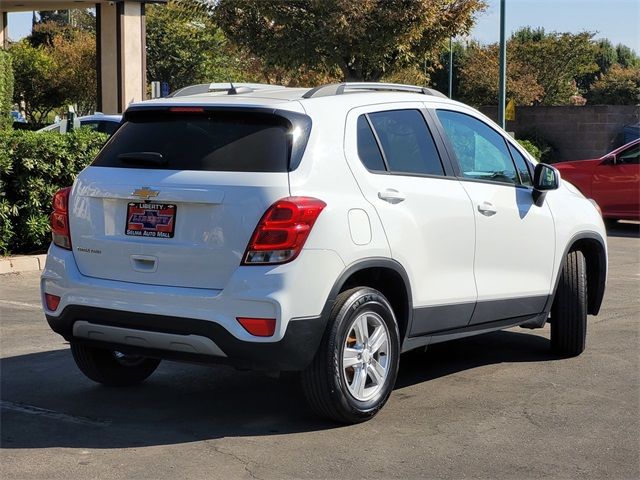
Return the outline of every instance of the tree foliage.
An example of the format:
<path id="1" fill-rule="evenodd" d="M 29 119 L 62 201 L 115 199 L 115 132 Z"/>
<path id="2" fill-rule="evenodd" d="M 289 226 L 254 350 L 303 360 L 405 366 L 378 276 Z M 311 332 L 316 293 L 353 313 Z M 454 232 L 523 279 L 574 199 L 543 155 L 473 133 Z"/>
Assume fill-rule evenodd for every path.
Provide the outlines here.
<path id="1" fill-rule="evenodd" d="M 34 47 L 25 39 L 13 45 L 10 49 L 14 70 L 15 79 L 14 98 L 15 104 L 24 101 L 24 109 L 28 120 L 35 123 L 43 123 L 49 112 L 60 106 L 65 101 L 65 96 L 59 86 L 58 70 L 55 61 L 44 46 Z"/>
<path id="2" fill-rule="evenodd" d="M 592 40 L 593 34 L 589 32 L 575 33 L 546 33 L 543 28 L 534 29 L 526 27 L 515 32 L 507 43 L 507 97 L 515 100 L 518 105 L 542 104 L 547 105 L 569 104 L 587 89 L 599 67 L 596 62 L 598 49 Z M 464 100 L 476 105 L 489 104 L 496 104 L 498 96 L 498 44 L 483 46 L 472 44 L 465 55 L 465 60 L 460 73 L 460 94 Z M 585 87 L 581 88 L 580 79 L 584 79 Z"/>
<path id="3" fill-rule="evenodd" d="M 618 64 L 614 64 L 607 73 L 594 83 L 589 93 L 588 98 L 589 103 L 594 104 L 635 105 L 640 104 L 640 67 L 634 67 L 624 68 Z"/>
<path id="4" fill-rule="evenodd" d="M 147 74 L 149 81 L 167 81 L 172 90 L 193 84 L 210 82 L 235 80 L 238 72 L 236 59 L 229 52 L 228 41 L 215 25 L 210 15 L 205 12 L 192 11 L 179 4 L 171 2 L 166 5 L 150 5 L 147 9 Z"/>
<path id="5" fill-rule="evenodd" d="M 468 48 L 465 62 L 460 72 L 460 89 L 459 94 L 462 100 L 477 106 L 496 104 L 498 97 L 499 75 L 499 51 L 497 43 L 484 47 L 474 44 Z M 544 94 L 544 89 L 537 79 L 536 72 L 529 63 L 518 58 L 514 54 L 514 45 L 512 41 L 508 46 L 507 79 L 507 98 L 515 101 L 517 105 L 530 105 L 542 98 Z"/>
<path id="6" fill-rule="evenodd" d="M 15 76 L 14 101 L 19 104 L 23 100 L 28 121 L 39 124 L 45 123 L 49 113 L 68 104 L 76 105 L 76 112 L 81 115 L 92 113 L 96 107 L 96 91 L 97 93 L 95 34 L 87 30 L 59 24 L 55 22 L 37 24 L 34 28 L 32 35 L 13 45 L 9 50 L 13 60 Z"/>
<path id="7" fill-rule="evenodd" d="M 255 82 L 274 83 L 293 86 L 332 80 L 338 77 L 303 68 L 291 69 L 267 64 L 261 59 L 230 41 L 216 24 L 214 13 L 202 4 L 192 1 L 173 0 L 165 5 L 147 6 L 147 73 L 149 81 L 167 81 L 172 91 L 190 84 L 214 82 Z"/>
<path id="8" fill-rule="evenodd" d="M 11 56 L 5 51 L 0 49 L 0 130 L 11 125 L 13 121 L 10 115 L 13 103 L 14 77 Z"/>
<path id="9" fill-rule="evenodd" d="M 267 66 L 291 70 L 304 68 L 328 74 L 338 69 L 345 80 L 377 81 L 384 76 L 390 77 L 406 69 L 414 68 L 426 59 L 437 60 L 440 46 L 450 36 L 467 33 L 473 25 L 474 15 L 485 8 L 484 0 L 362 0 L 355 2 L 351 0 L 298 0 L 283 2 L 279 0 L 222 0 L 211 3 L 216 20 L 228 38 L 262 60 Z"/>
<path id="10" fill-rule="evenodd" d="M 511 41 L 514 60 L 526 62 L 535 76 L 537 83 L 543 88 L 544 92 L 539 100 L 541 104 L 549 105 L 568 104 L 571 96 L 578 92 L 575 79 L 581 75 L 596 71 L 598 67 L 594 60 L 594 47 L 592 40 L 594 34 L 590 32 L 572 33 L 546 33 L 541 29 L 543 34 L 539 40 L 522 42 L 515 36 Z"/>

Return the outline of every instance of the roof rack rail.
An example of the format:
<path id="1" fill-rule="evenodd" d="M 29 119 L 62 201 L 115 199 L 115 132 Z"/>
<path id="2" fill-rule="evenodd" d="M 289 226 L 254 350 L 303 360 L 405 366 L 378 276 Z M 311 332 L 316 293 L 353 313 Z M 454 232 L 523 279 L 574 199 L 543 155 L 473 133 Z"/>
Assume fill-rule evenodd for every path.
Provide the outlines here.
<path id="1" fill-rule="evenodd" d="M 256 90 L 271 90 L 284 88 L 283 86 L 267 84 L 251 83 L 241 83 L 224 82 L 220 83 L 207 83 L 188 86 L 177 90 L 171 93 L 168 97 L 178 97 L 202 94 L 214 92 L 226 92 L 230 95 L 245 93 L 249 93 Z"/>
<path id="2" fill-rule="evenodd" d="M 314 88 L 306 92 L 302 97 L 306 99 L 345 94 L 345 90 L 362 90 L 385 91 L 392 91 L 416 93 L 435 96 L 445 98 L 449 98 L 437 90 L 419 86 L 388 83 L 366 82 L 344 82 L 324 85 Z"/>

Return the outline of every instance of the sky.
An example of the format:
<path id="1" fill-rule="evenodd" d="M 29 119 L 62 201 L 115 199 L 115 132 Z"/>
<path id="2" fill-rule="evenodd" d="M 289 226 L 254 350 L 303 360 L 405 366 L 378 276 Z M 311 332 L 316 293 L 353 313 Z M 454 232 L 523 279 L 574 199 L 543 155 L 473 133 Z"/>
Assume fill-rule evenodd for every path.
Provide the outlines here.
<path id="1" fill-rule="evenodd" d="M 609 38 L 613 44 L 623 43 L 640 54 L 640 0 L 506 0 L 506 27 L 507 35 L 523 26 L 543 27 L 548 31 L 569 32 L 576 33 L 587 30 L 597 33 L 595 38 Z M 500 0 L 485 0 L 489 5 L 488 9 L 478 16 L 476 26 L 469 36 L 483 43 L 491 43 L 499 41 Z M 30 12 L 23 13 L 10 13 L 8 17 L 9 38 L 16 41 L 30 33 L 32 16 Z"/>

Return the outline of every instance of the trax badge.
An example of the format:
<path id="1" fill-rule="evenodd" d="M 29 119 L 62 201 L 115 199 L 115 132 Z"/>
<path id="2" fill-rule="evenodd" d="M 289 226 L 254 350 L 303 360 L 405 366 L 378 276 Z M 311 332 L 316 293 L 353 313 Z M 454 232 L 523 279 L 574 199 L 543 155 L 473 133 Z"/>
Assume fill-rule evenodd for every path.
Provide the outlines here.
<path id="1" fill-rule="evenodd" d="M 147 200 L 150 198 L 154 198 L 157 197 L 160 192 L 156 190 L 153 190 L 148 187 L 143 187 L 134 191 L 131 195 L 139 197 L 142 199 Z"/>

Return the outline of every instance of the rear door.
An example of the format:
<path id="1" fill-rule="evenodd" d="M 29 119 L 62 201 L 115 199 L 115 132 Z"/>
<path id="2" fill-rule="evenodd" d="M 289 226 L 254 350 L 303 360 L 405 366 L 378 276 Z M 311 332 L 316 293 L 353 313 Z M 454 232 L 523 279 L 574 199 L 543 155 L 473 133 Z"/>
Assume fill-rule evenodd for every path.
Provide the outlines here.
<path id="1" fill-rule="evenodd" d="M 126 121 L 106 145 L 91 166 L 84 170 L 76 182 L 70 202 L 70 225 L 74 256 L 82 274 L 93 277 L 139 283 L 215 289 L 222 289 L 238 266 L 251 235 L 262 214 L 275 201 L 289 195 L 288 171 L 291 152 L 296 150 L 291 134 L 292 122 L 282 117 L 267 113 L 178 109 L 174 111 L 146 111 L 128 114 Z"/>
<path id="2" fill-rule="evenodd" d="M 476 289 L 473 274 L 473 262 L 475 237 L 473 212 L 469 198 L 457 179 L 446 175 L 447 165 L 443 163 L 424 115 L 424 104 L 376 105 L 352 110 L 347 118 L 346 141 L 346 155 L 361 190 L 370 203 L 374 206 L 382 222 L 390 247 L 392 257 L 406 269 L 411 283 L 414 311 L 410 335 L 415 336 L 467 325 L 476 301 Z"/>

